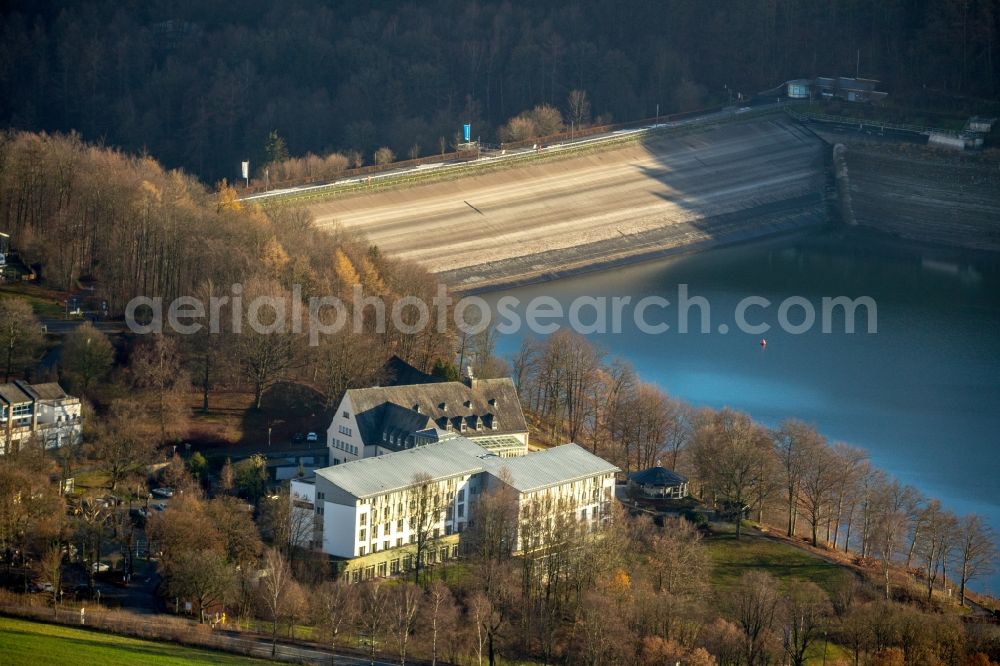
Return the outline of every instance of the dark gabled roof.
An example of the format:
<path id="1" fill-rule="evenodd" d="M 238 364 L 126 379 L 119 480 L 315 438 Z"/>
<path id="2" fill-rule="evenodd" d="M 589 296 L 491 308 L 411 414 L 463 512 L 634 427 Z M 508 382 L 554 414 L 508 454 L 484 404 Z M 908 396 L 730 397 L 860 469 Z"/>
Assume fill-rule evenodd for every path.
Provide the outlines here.
<path id="1" fill-rule="evenodd" d="M 31 402 L 33 397 L 15 383 L 0 384 L 0 401 L 14 405 Z"/>
<path id="2" fill-rule="evenodd" d="M 686 476 L 660 466 L 656 466 L 643 471 L 631 473 L 629 477 L 629 480 L 639 485 L 661 487 L 671 487 L 679 485 L 688 481 Z"/>
<path id="3" fill-rule="evenodd" d="M 69 397 L 58 383 L 50 382 L 51 383 L 30 384 L 18 382 L 20 386 L 27 391 L 34 394 L 40 400 L 62 400 Z"/>
<path id="4" fill-rule="evenodd" d="M 484 418 L 488 413 L 490 427 L 495 417 L 498 427 L 493 434 L 502 434 L 527 432 L 527 427 L 513 383 L 509 378 L 476 380 L 473 388 L 462 382 L 443 382 L 349 390 L 346 397 L 350 399 L 362 440 L 367 444 L 381 444 L 383 432 L 408 434 L 431 427 L 444 427 L 449 423 L 459 431 L 462 417 L 469 425 L 473 416 Z"/>
<path id="5" fill-rule="evenodd" d="M 440 382 L 440 378 L 424 373 L 394 354 L 383 366 L 381 370 L 382 383 L 386 386 L 395 386 L 420 384 Z"/>

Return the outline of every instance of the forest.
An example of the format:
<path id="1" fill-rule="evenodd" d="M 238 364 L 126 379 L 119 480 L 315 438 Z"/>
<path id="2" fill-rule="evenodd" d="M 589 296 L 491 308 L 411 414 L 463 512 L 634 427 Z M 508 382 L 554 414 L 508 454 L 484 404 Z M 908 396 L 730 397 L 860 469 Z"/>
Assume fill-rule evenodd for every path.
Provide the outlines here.
<path id="1" fill-rule="evenodd" d="M 586 93 L 594 119 L 626 121 L 716 104 L 767 90 L 793 77 L 857 75 L 881 80 L 893 98 L 917 105 L 976 105 L 977 98 L 995 98 L 1000 82 L 997 57 L 1000 11 L 993 0 L 916 0 L 799 2 L 792 0 L 704 3 L 679 0 L 619 3 L 582 0 L 539 3 L 430 1 L 426 2 L 277 3 L 249 0 L 238 5 L 184 1 L 53 3 L 12 0 L 0 12 L 0 126 L 31 131 L 78 131 L 85 140 L 155 156 L 168 168 L 183 167 L 207 183 L 239 177 L 241 160 L 250 159 L 253 171 L 276 157 L 265 150 L 272 131 L 284 139 L 290 156 L 357 152 L 370 164 L 378 147 L 387 147 L 397 155 L 428 155 L 453 145 L 463 123 L 472 123 L 474 137 L 496 142 L 500 127 L 519 114 L 546 103 L 568 115 L 571 91 Z"/>

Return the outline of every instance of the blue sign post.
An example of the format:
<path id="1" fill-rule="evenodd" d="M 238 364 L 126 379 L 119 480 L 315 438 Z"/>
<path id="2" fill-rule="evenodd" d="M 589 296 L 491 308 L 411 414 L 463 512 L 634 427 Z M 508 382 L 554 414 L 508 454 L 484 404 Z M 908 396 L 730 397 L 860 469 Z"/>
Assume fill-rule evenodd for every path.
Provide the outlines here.
<path id="1" fill-rule="evenodd" d="M 467 123 L 463 125 L 464 141 L 469 143 L 471 139 L 471 124 Z"/>

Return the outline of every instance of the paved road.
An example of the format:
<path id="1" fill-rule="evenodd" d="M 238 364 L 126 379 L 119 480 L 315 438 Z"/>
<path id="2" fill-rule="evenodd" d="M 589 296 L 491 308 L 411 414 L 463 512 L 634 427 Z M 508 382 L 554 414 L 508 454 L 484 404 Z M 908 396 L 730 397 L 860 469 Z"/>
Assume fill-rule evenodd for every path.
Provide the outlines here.
<path id="1" fill-rule="evenodd" d="M 360 232 L 385 252 L 419 262 L 433 272 L 446 272 L 636 235 L 672 225 L 689 224 L 711 217 L 818 193 L 823 187 L 822 166 L 826 148 L 816 137 L 780 115 L 739 123 L 714 126 L 684 135 L 662 137 L 655 141 L 558 160 L 538 162 L 524 167 L 398 190 L 356 195 L 309 205 L 320 226 L 336 224 Z"/>
<path id="2" fill-rule="evenodd" d="M 63 334 L 68 332 L 80 326 L 87 320 L 81 319 L 73 319 L 69 320 L 48 318 L 42 320 L 42 324 L 45 326 L 48 333 Z M 121 321 L 95 320 L 90 320 L 95 328 L 105 333 L 116 333 L 124 330 L 125 326 Z"/>

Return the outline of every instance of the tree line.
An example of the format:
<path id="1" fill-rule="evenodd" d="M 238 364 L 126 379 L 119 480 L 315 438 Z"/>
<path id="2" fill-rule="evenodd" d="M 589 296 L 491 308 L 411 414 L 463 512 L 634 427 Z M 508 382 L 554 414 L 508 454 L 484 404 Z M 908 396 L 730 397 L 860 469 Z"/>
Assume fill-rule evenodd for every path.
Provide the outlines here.
<path id="1" fill-rule="evenodd" d="M 812 426 L 792 418 L 770 429 L 731 409 L 697 409 L 664 393 L 659 387 L 642 382 L 630 365 L 618 359 L 606 360 L 604 354 L 581 336 L 562 330 L 541 341 L 527 337 L 508 365 L 492 357 L 488 334 L 479 336 L 480 373 L 511 373 L 525 409 L 544 441 L 575 441 L 619 466 L 627 474 L 659 464 L 690 476 L 693 493 L 734 521 L 739 535 L 743 516 L 776 526 L 791 537 L 805 534 L 812 546 L 854 553 L 861 563 L 877 568 L 882 578 L 884 598 L 892 598 L 896 566 L 919 575 L 929 601 L 935 589 L 956 583 L 961 604 L 965 604 L 967 583 L 992 571 L 997 553 L 994 533 L 980 515 L 958 516 L 912 486 L 903 484 L 871 463 L 866 450 L 841 442 L 830 442 Z"/>
<path id="2" fill-rule="evenodd" d="M 381 145 L 400 155 L 435 153 L 441 140 L 451 144 L 465 121 L 485 140 L 494 140 L 507 120 L 544 103 L 559 108 L 573 89 L 588 92 L 595 114 L 623 121 L 694 108 L 711 101 L 726 102 L 732 93 L 753 94 L 795 77 L 855 75 L 881 79 L 894 96 L 922 105 L 943 91 L 947 103 L 976 104 L 975 98 L 994 98 L 1000 79 L 996 56 L 1000 14 L 991 0 L 861 3 L 847 0 L 819 3 L 762 0 L 718 5 L 679 0 L 617 4 L 591 0 L 548 3 L 474 2 L 380 3 L 360 2 L 321 6 L 299 0 L 278 6 L 259 0 L 243 2 L 238 10 L 195 3 L 155 2 L 126 6 L 107 0 L 68 6 L 18 0 L 4 4 L 0 31 L 0 125 L 33 131 L 79 131 L 84 137 L 135 152 L 147 149 L 170 167 L 183 167 L 209 182 L 238 176 L 240 161 L 249 158 L 254 168 L 269 160 L 264 149 L 271 131 L 278 130 L 292 155 L 356 152 L 369 160 Z"/>
<path id="3" fill-rule="evenodd" d="M 262 295 L 291 304 L 295 290 L 306 305 L 311 297 L 338 296 L 348 309 L 347 321 L 338 334 L 320 336 L 319 344 L 309 345 L 307 325 L 296 331 L 289 313 L 282 331 L 262 334 L 249 325 L 249 309 L 233 318 L 230 305 L 222 311 L 222 326 L 213 333 L 206 323 L 198 333 L 162 339 L 143 376 L 162 394 L 164 382 L 181 386 L 173 377 L 182 367 L 203 393 L 205 410 L 211 388 L 223 382 L 250 387 L 258 408 L 267 389 L 280 380 L 302 380 L 335 402 L 345 388 L 373 383 L 383 360 L 395 353 L 424 371 L 450 356 L 452 333 L 431 325 L 411 335 L 390 324 L 380 328 L 378 307 L 352 312 L 354 285 L 362 286 L 365 296 L 380 297 L 388 313 L 399 300 L 411 295 L 428 304 L 437 293 L 437 283 L 422 268 L 384 256 L 377 248 L 340 229 L 317 229 L 302 210 L 243 205 L 228 186 L 214 194 L 180 171 L 166 171 L 155 161 L 85 144 L 78 135 L 0 133 L 0 222 L 23 260 L 37 268 L 44 284 L 66 292 L 78 292 L 83 279 L 92 286 L 91 301 L 107 303 L 109 316 L 121 315 L 129 301 L 138 296 L 161 297 L 166 305 L 179 296 L 196 297 L 205 305 L 213 298 L 232 298 L 239 291 L 245 304 Z M 4 298 L 2 365 L 6 376 L 22 375 L 37 359 L 40 326 L 25 306 Z M 96 377 L 92 368 L 79 377 L 74 387 L 88 394 Z M 266 324 L 277 321 L 277 313 L 265 307 L 259 321 Z M 336 312 L 328 308 L 321 314 L 324 325 L 336 320 Z M 402 312 L 408 324 L 418 314 L 410 307 Z M 81 341 L 95 336 L 89 327 Z M 65 358 L 78 359 L 71 347 Z M 111 369 L 105 362 L 102 377 Z"/>

